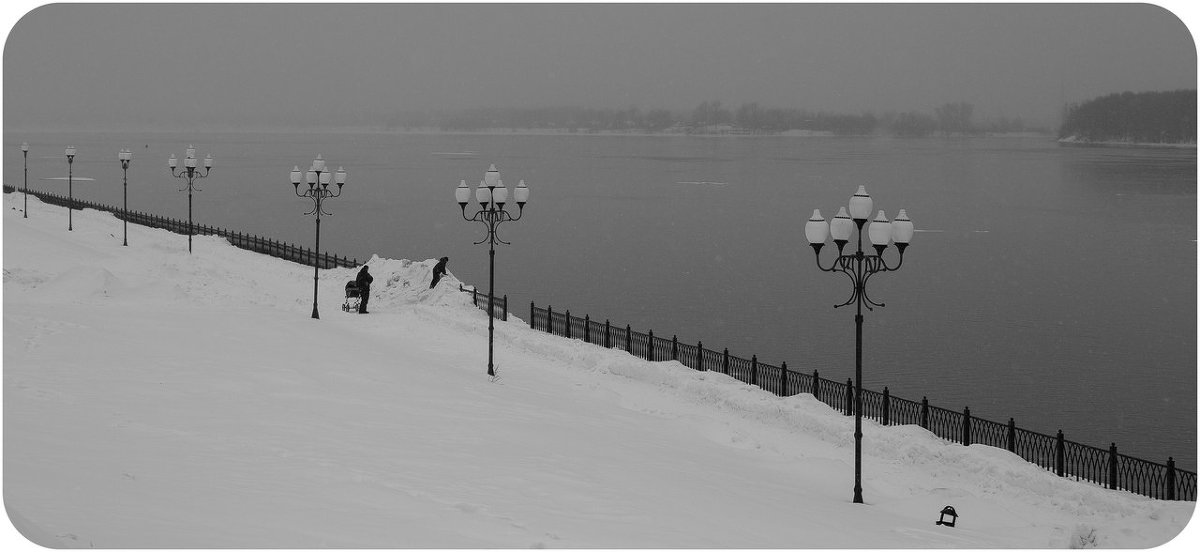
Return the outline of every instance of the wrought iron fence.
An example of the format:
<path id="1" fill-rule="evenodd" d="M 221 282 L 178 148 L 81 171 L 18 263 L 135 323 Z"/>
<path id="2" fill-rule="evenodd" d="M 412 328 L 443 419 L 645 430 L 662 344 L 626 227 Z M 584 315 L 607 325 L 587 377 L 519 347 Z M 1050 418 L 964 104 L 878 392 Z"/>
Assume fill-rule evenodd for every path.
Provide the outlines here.
<path id="1" fill-rule="evenodd" d="M 354 268 L 362 265 L 357 260 L 346 257 L 316 252 L 309 248 L 302 247 L 265 237 L 193 222 L 190 226 L 190 234 L 195 235 L 215 235 L 225 238 L 234 246 L 301 264 L 307 266 L 319 266 L 319 268 Z M 159 228 L 185 235 L 189 233 L 189 222 L 185 221 L 137 211 L 129 211 L 127 218 L 125 209 L 94 202 L 69 198 L 51 193 L 32 190 L 28 192 L 37 197 L 44 203 L 78 209 L 89 208 L 113 213 L 118 219 L 153 228 Z M 7 185 L 3 187 L 6 194 L 17 190 Z"/>
<path id="2" fill-rule="evenodd" d="M 1013 418 L 1006 425 L 973 417 L 968 407 L 959 412 L 930 405 L 926 397 L 919 402 L 893 397 L 886 386 L 882 393 L 863 389 L 863 416 L 885 425 L 916 424 L 943 439 L 965 445 L 980 444 L 1003 448 L 1055 474 L 1159 499 L 1196 501 L 1197 473 L 1176 468 L 1173 458 L 1162 464 L 1120 454 L 1114 442 L 1107 450 L 1066 440 L 1062 431 L 1051 436 L 1016 427 Z M 677 361 L 695 370 L 720 372 L 783 397 L 806 392 L 844 414 L 853 415 L 853 381 L 837 382 L 822 378 L 816 369 L 810 374 L 788 370 L 786 363 L 776 366 L 759 362 L 756 355 L 747 359 L 705 348 L 701 342 L 693 345 L 653 335 L 653 331 L 636 332 L 628 325 L 616 328 L 607 320 L 602 324 L 586 316 L 582 319 L 531 303 L 529 323 L 533 329 L 610 348 L 622 349 L 635 356 L 652 361 Z M 222 236 L 235 246 L 305 265 L 326 268 L 362 266 L 357 260 L 324 253 L 256 235 L 193 223 L 190 229 L 193 234 Z M 28 191 L 47 204 L 108 211 L 125 220 L 125 209 L 39 191 Z M 183 234 L 190 232 L 188 222 L 131 210 L 127 221 Z M 492 297 L 492 316 L 507 321 L 507 297 Z M 486 310 L 489 297 L 472 289 L 473 305 Z M 4 193 L 17 191 L 13 186 L 4 185 Z"/>
<path id="3" fill-rule="evenodd" d="M 863 389 L 862 415 L 883 425 L 918 425 L 943 439 L 964 445 L 981 444 L 1005 449 L 1057 475 L 1159 499 L 1196 501 L 1197 473 L 1176 468 L 1173 457 L 1163 464 L 1119 454 L 1115 442 L 1107 450 L 1066 440 L 1062 431 L 1051 436 L 1016 427 L 1012 417 L 1006 424 L 973 417 L 967 407 L 960 412 L 931 405 L 926 397 L 919 402 L 891 396 L 887 387 L 881 392 Z M 655 336 L 653 331 L 636 332 L 630 326 L 616 327 L 607 320 L 601 323 L 586 316 L 582 319 L 572 316 L 569 311 L 555 312 L 552 307 L 539 308 L 531 302 L 529 322 L 532 329 L 615 349 L 622 349 L 637 357 L 652 361 L 676 361 L 694 370 L 720 372 L 780 396 L 808 393 L 846 415 L 853 415 L 853 381 L 837 382 L 822 378 L 816 369 L 810 374 L 789 370 L 786 363 L 776 366 L 759 361 L 755 354 L 748 359 L 705 348 L 702 342 L 694 344 L 681 343 L 676 335 L 669 338 Z"/>
<path id="4" fill-rule="evenodd" d="M 492 316 L 503 321 L 507 321 L 508 317 L 507 300 L 507 294 L 502 297 L 492 297 Z M 460 282 L 459 287 L 461 292 L 472 293 L 472 302 L 475 307 L 486 311 L 488 308 L 488 295 L 484 293 L 480 293 L 476 288 L 466 289 Z"/>

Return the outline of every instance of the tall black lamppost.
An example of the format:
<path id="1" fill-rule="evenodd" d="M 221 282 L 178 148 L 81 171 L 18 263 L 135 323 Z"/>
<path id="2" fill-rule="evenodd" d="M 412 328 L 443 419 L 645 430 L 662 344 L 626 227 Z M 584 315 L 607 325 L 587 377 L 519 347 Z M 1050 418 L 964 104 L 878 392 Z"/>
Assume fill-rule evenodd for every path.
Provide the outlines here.
<path id="1" fill-rule="evenodd" d="M 68 206 L 68 230 L 72 232 L 73 228 L 73 160 L 76 154 L 76 148 L 73 146 L 67 146 L 65 150 L 65 154 L 68 161 L 69 170 L 68 181 L 69 185 Z"/>
<path id="2" fill-rule="evenodd" d="M 213 163 L 211 154 L 207 155 L 204 161 L 204 171 L 202 175 L 197 169 L 197 161 L 195 157 L 195 148 L 190 144 L 186 150 L 184 162 L 184 169 L 176 173 L 177 159 L 172 153 L 168 161 L 169 170 L 175 178 L 186 178 L 187 183 L 185 188 L 188 192 L 188 251 L 192 253 L 192 237 L 193 233 L 192 210 L 192 191 L 201 191 L 194 186 L 194 180 L 201 178 L 207 178 Z"/>
<path id="3" fill-rule="evenodd" d="M 329 191 L 328 186 L 332 177 L 326 169 L 326 163 L 319 154 L 306 173 L 308 188 L 305 192 L 300 192 L 298 187 L 301 180 L 301 172 L 296 165 L 289 175 L 297 196 L 311 198 L 315 207 L 304 215 L 315 215 L 316 225 L 316 241 L 315 250 L 319 256 L 321 214 L 332 215 L 323 211 L 323 200 L 340 196 L 342 188 L 346 181 L 346 173 L 343 167 L 339 167 L 335 175 L 336 191 Z M 314 298 L 312 318 L 319 319 L 317 302 L 318 290 L 318 277 L 320 262 L 316 261 L 314 265 Z"/>
<path id="4" fill-rule="evenodd" d="M 28 199 L 28 179 L 27 156 L 29 147 L 27 142 L 22 142 L 21 149 L 23 153 L 24 171 L 24 213 L 23 218 L 28 218 L 27 197 Z"/>
<path id="5" fill-rule="evenodd" d="M 499 173 L 493 163 L 489 168 L 474 195 L 481 208 L 473 216 L 467 217 L 465 209 L 470 200 L 470 190 L 465 181 L 461 181 L 456 190 L 456 197 L 465 220 L 482 222 L 487 230 L 487 235 L 475 244 L 489 243 L 489 255 L 488 332 L 489 339 L 488 360 L 488 375 L 494 377 L 494 312 L 493 308 L 494 289 L 495 244 L 510 244 L 496 236 L 497 226 L 503 222 L 520 220 L 523 208 L 528 199 L 529 191 L 522 179 L 514 190 L 514 197 L 519 210 L 515 217 L 504 209 L 508 198 L 508 190 L 499 177 Z"/>
<path id="6" fill-rule="evenodd" d="M 127 235 L 128 209 L 127 204 L 127 173 L 131 160 L 131 151 L 128 149 L 123 149 L 119 151 L 119 160 L 124 173 L 123 180 L 123 208 L 124 212 L 123 223 L 124 229 L 123 246 L 128 246 Z"/>
<path id="7" fill-rule="evenodd" d="M 883 308 L 884 304 L 872 301 L 866 291 L 866 283 L 872 274 L 898 270 L 902 264 L 904 251 L 913 236 L 914 228 L 905 211 L 901 209 L 894 222 L 889 222 L 881 209 L 866 231 L 877 254 L 865 256 L 862 246 L 863 227 L 872 211 L 872 201 L 864 186 L 860 186 L 849 202 L 849 214 L 844 206 L 828 225 L 816 209 L 805 227 L 806 238 L 814 249 L 818 268 L 827 272 L 840 272 L 850 277 L 853 287 L 851 297 L 834 308 L 855 304 L 857 309 L 855 318 L 856 336 L 854 405 L 855 421 L 855 466 L 854 503 L 863 503 L 861 482 L 862 432 L 862 345 L 863 305 L 870 311 L 874 305 Z M 828 269 L 821 265 L 820 251 L 831 233 L 838 248 L 838 256 Z M 895 266 L 889 266 L 882 256 L 890 241 L 894 242 L 899 253 Z M 844 248 L 856 226 L 858 231 L 857 252 L 845 255 Z"/>

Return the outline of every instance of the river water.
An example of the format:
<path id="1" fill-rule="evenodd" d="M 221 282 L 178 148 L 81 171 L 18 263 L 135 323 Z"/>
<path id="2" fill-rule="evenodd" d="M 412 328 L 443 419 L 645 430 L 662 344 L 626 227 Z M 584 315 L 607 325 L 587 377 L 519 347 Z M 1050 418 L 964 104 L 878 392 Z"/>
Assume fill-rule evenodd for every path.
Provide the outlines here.
<path id="1" fill-rule="evenodd" d="M 461 179 L 474 186 L 493 162 L 510 188 L 523 178 L 532 191 L 523 219 L 501 225 L 501 237 L 511 242 L 496 251 L 497 294 L 507 294 L 517 317 L 527 318 L 530 301 L 640 330 L 749 357 L 842 381 L 854 375 L 854 326 L 851 308 L 833 309 L 851 295 L 848 278 L 819 271 L 802 229 L 815 207 L 830 219 L 861 184 L 890 218 L 904 207 L 918 229 L 900 271 L 873 276 L 867 292 L 885 307 L 864 312 L 864 387 L 955 410 L 969 406 L 974 416 L 1049 434 L 1062 429 L 1068 439 L 1163 463 L 1171 455 L 1183 469 L 1196 470 L 1197 280 L 1196 149 L 1065 147 L 1045 137 L 943 139 L 467 134 L 389 134 L 347 131 L 314 133 L 37 133 L 5 135 L 4 183 L 22 185 L 20 142 L 28 140 L 30 188 L 66 194 L 64 146 L 78 146 L 73 172 L 75 197 L 121 205 L 120 147 L 134 151 L 129 178 L 129 208 L 187 219 L 187 199 L 179 181 L 167 175 L 166 158 L 195 143 L 200 157 L 212 153 L 216 166 L 194 197 L 194 220 L 312 246 L 314 226 L 304 199 L 295 198 L 287 175 L 294 164 L 306 168 L 316 153 L 350 173 L 343 196 L 329 201 L 322 225 L 322 249 L 349 256 L 424 259 L 449 256 L 451 273 L 486 290 L 488 272 L 482 225 L 463 221 L 453 193 Z"/>

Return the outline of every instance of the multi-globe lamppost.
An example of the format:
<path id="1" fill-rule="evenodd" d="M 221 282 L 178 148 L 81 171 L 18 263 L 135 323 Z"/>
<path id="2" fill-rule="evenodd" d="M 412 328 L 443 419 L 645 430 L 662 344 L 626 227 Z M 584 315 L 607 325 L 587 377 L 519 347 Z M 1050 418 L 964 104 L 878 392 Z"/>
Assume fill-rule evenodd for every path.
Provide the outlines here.
<path id="1" fill-rule="evenodd" d="M 510 243 L 496 237 L 498 224 L 508 221 L 515 221 L 520 219 L 529 194 L 525 183 L 522 179 L 514 190 L 514 198 L 518 206 L 518 213 L 515 217 L 505 210 L 508 197 L 508 190 L 504 185 L 494 164 L 490 166 L 475 192 L 475 197 L 481 208 L 472 216 L 468 217 L 465 209 L 470 200 L 471 192 L 465 181 L 461 181 L 455 194 L 465 220 L 480 222 L 487 228 L 487 235 L 475 244 L 489 243 L 488 338 L 488 375 L 495 378 L 494 360 L 494 283 L 495 245 L 499 243 L 506 244 Z"/>
<path id="2" fill-rule="evenodd" d="M 192 251 L 192 237 L 193 233 L 192 210 L 192 192 L 200 190 L 194 186 L 194 180 L 201 178 L 206 178 L 211 170 L 213 162 L 211 154 L 207 155 L 204 161 L 204 171 L 202 175 L 197 169 L 197 163 L 194 146 L 189 145 L 185 152 L 184 167 L 177 174 L 175 170 L 178 165 L 178 160 L 172 153 L 168 161 L 169 170 L 173 177 L 180 178 L 186 177 L 187 186 L 179 191 L 188 190 L 188 247 L 189 255 Z"/>
<path id="3" fill-rule="evenodd" d="M 69 170 L 68 179 L 68 230 L 72 232 L 73 228 L 73 160 L 76 154 L 77 149 L 73 146 L 66 146 L 65 153 L 68 163 Z"/>
<path id="4" fill-rule="evenodd" d="M 28 199 L 28 179 L 27 156 L 29 147 L 27 142 L 22 142 L 21 149 L 23 153 L 24 171 L 24 213 L 23 218 L 28 218 L 27 197 Z"/>
<path id="5" fill-rule="evenodd" d="M 853 503 L 863 503 L 861 479 L 862 445 L 862 344 L 863 306 L 872 311 L 872 306 L 884 307 L 884 303 L 876 303 L 867 295 L 866 286 L 867 280 L 876 273 L 898 270 L 902 264 L 904 251 L 911 240 L 914 230 L 905 210 L 901 209 L 893 222 L 888 221 L 882 209 L 866 230 L 876 253 L 872 255 L 863 254 L 863 228 L 873 209 L 872 201 L 864 186 L 860 186 L 849 202 L 849 215 L 846 207 L 842 207 L 834 219 L 827 224 L 817 209 L 805 226 L 805 236 L 814 250 L 818 267 L 821 271 L 842 273 L 851 278 L 853 289 L 850 298 L 833 308 L 855 304 L 857 309 L 855 318 L 856 336 L 854 407 L 855 419 L 855 477 Z M 828 268 L 821 265 L 820 251 L 831 234 L 838 249 L 838 256 Z M 895 265 L 890 267 L 882 256 L 890 241 L 894 242 L 899 254 Z M 856 226 L 858 231 L 856 252 L 847 255 L 843 250 Z"/>
<path id="6" fill-rule="evenodd" d="M 123 171 L 123 209 L 124 213 L 123 220 L 123 246 L 128 246 L 127 235 L 128 214 L 127 197 L 127 172 L 131 162 L 131 151 L 127 148 L 119 151 L 118 157 Z"/>
<path id="7" fill-rule="evenodd" d="M 332 176 L 326 169 L 326 163 L 319 154 L 305 174 L 308 189 L 304 192 L 299 192 L 299 186 L 301 179 L 301 172 L 297 165 L 291 170 L 290 177 L 298 197 L 307 197 L 313 201 L 314 207 L 304 215 L 315 215 L 316 225 L 316 237 L 315 252 L 319 255 L 320 232 L 321 214 L 332 215 L 323 211 L 323 200 L 340 196 L 342 188 L 346 181 L 346 173 L 343 167 L 339 167 L 334 178 L 337 186 L 336 191 L 330 191 L 328 187 Z M 319 319 L 317 302 L 318 290 L 318 278 L 320 262 L 314 262 L 314 298 L 312 318 Z"/>

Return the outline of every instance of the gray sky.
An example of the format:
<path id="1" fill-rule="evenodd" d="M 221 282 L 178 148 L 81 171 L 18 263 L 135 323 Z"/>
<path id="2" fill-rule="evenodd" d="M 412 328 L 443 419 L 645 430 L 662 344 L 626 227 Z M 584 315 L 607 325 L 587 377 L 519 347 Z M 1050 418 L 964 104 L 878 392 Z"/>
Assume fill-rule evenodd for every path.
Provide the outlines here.
<path id="1" fill-rule="evenodd" d="M 977 118 L 1018 115 L 1027 121 L 1055 124 L 1063 103 L 1115 92 L 1196 88 L 1196 48 L 1187 26 L 1172 11 L 1150 4 L 826 4 L 565 4 L 492 4 L 52 4 L 7 14 L 9 31 L 2 61 L 5 128 L 137 126 L 191 124 L 335 123 L 357 115 L 412 110 L 490 106 L 562 106 L 690 109 L 705 100 L 719 100 L 730 109 L 750 100 L 764 105 L 846 113 L 931 110 L 945 101 L 973 103 Z"/>

